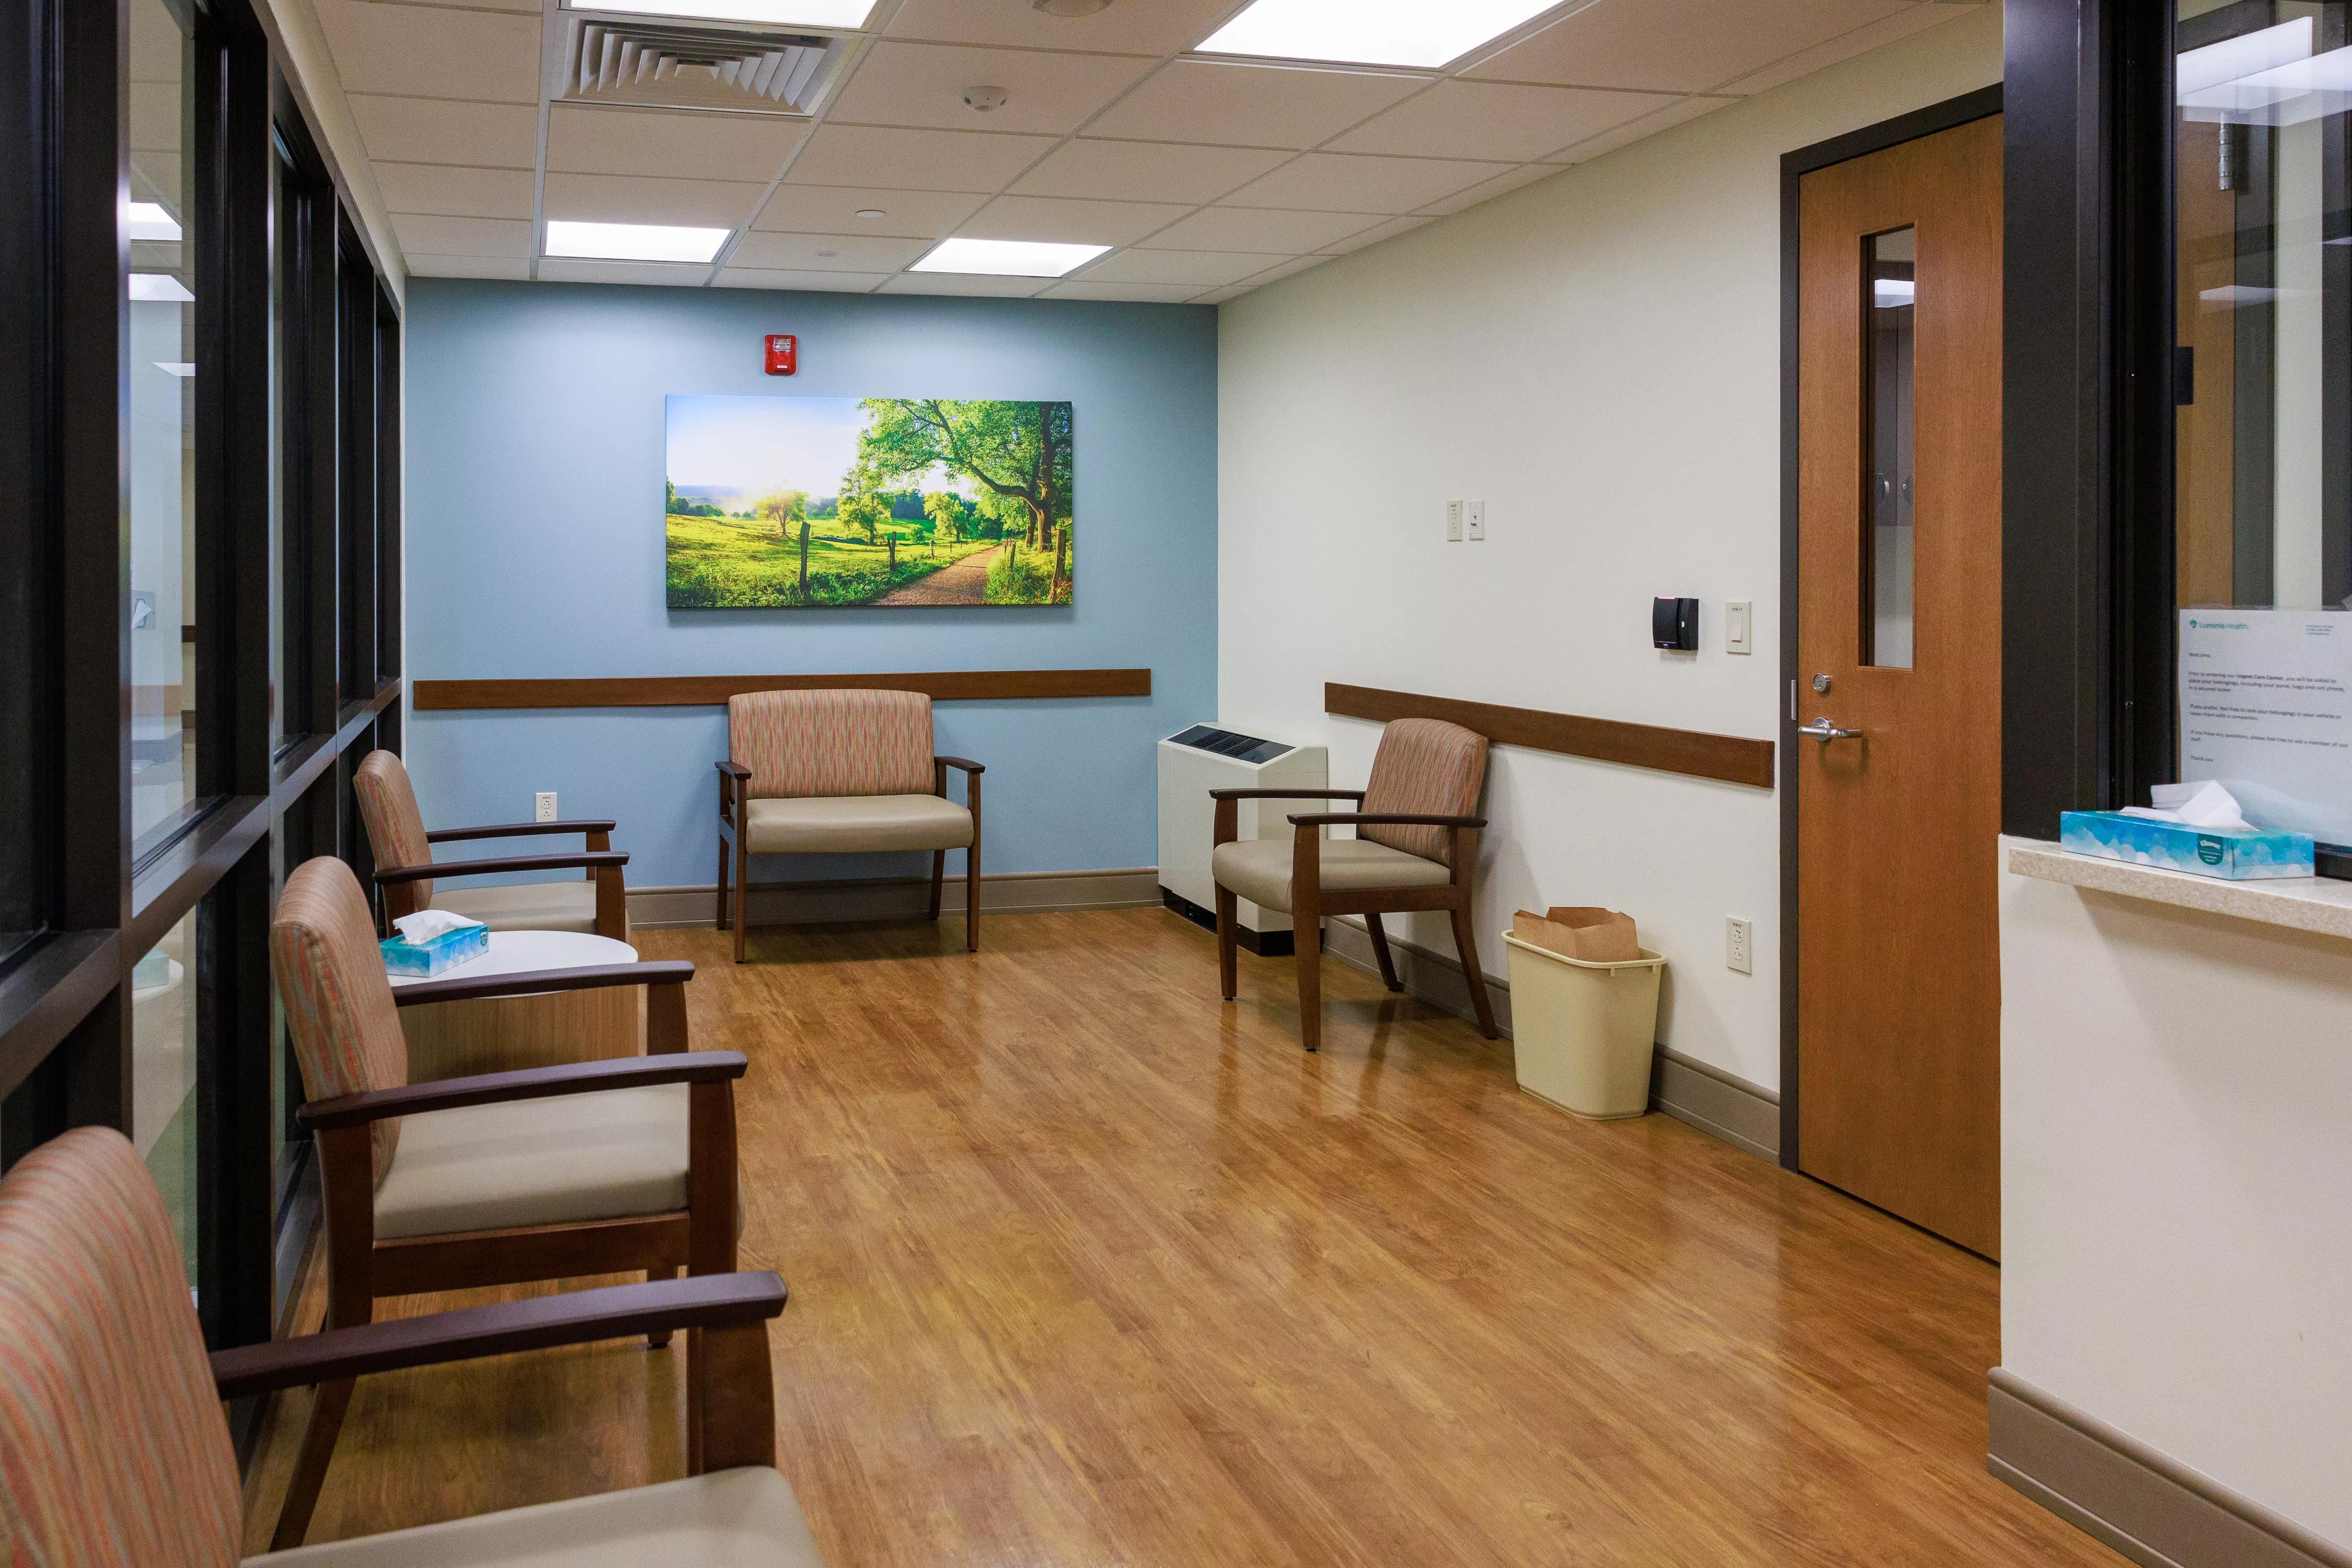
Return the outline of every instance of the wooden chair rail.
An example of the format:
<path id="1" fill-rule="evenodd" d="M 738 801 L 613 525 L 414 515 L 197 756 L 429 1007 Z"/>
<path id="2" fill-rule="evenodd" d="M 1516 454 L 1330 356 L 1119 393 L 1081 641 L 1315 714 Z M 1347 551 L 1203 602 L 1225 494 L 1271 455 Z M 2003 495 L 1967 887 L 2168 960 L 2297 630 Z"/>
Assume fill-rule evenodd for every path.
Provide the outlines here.
<path id="1" fill-rule="evenodd" d="M 1769 789 L 1775 779 L 1775 742 L 1335 683 L 1326 683 L 1326 711 L 1383 723 L 1404 718 L 1431 718 L 1454 723 L 1486 736 L 1490 742 Z"/>
<path id="2" fill-rule="evenodd" d="M 740 676 L 418 680 L 412 682 L 412 707 L 418 711 L 466 710 L 722 706 L 733 696 L 757 691 L 842 689 L 919 691 L 935 701 L 1150 696 L 1152 672 L 1148 668 Z"/>

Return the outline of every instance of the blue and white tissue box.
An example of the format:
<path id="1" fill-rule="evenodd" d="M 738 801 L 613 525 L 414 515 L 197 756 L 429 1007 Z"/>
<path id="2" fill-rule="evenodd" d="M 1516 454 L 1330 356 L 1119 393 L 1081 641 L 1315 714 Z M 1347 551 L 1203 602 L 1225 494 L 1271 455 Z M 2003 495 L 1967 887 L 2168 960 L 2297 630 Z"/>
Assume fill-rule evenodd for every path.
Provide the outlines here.
<path id="1" fill-rule="evenodd" d="M 2063 812 L 2060 846 L 2067 851 L 2227 880 L 2314 877 L 2315 842 L 2309 834 L 2202 826 L 2113 812 Z"/>
<path id="2" fill-rule="evenodd" d="M 400 935 L 380 942 L 380 948 L 388 973 L 405 977 L 432 977 L 488 952 L 488 927 L 479 922 L 467 922 L 438 932 L 421 942 L 413 942 Z"/>

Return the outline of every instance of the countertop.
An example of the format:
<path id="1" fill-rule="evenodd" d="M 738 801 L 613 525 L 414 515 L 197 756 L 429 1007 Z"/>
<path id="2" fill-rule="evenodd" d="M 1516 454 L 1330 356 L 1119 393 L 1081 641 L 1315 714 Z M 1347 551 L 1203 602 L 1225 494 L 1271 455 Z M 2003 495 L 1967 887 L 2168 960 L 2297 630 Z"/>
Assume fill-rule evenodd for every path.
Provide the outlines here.
<path id="1" fill-rule="evenodd" d="M 2067 851 L 2048 841 L 2010 840 L 2007 868 L 2013 874 L 2329 936 L 2352 939 L 2352 881 L 2315 878 L 2232 880 L 2205 877 Z"/>

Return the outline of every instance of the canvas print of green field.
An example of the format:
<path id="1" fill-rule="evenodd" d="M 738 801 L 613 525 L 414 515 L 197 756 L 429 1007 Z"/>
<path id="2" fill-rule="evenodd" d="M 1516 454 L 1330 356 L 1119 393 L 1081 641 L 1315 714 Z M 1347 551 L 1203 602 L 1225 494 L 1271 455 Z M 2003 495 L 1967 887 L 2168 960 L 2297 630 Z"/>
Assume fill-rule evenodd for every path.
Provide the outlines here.
<path id="1" fill-rule="evenodd" d="M 904 606 L 1069 605 L 1074 598 L 1073 411 L 1069 402 L 673 395 L 667 398 L 666 581 L 669 609 L 771 609 L 859 605 Z"/>

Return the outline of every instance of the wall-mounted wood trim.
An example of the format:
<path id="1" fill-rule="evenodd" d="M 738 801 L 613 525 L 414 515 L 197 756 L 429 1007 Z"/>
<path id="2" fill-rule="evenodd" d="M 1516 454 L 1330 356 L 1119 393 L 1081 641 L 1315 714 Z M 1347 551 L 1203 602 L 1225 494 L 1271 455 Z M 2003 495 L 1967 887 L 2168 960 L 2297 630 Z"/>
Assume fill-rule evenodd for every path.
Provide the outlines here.
<path id="1" fill-rule="evenodd" d="M 1775 742 L 1327 682 L 1326 712 L 1382 722 L 1406 718 L 1432 718 L 1455 723 L 1486 735 L 1491 742 L 1765 788 L 1774 784 Z"/>
<path id="2" fill-rule="evenodd" d="M 758 691 L 834 689 L 879 689 L 920 692 L 938 701 L 1150 696 L 1151 670 L 1137 668 L 919 672 L 890 674 L 840 674 L 578 679 L 418 680 L 412 682 L 412 710 L 516 710 L 724 705 L 733 695 Z"/>

